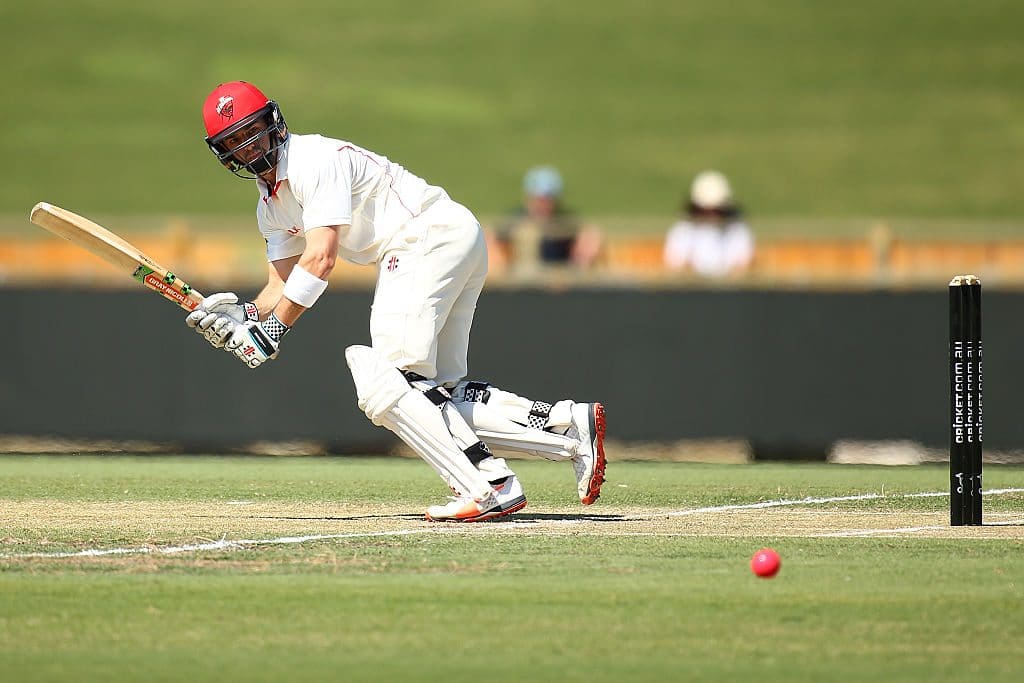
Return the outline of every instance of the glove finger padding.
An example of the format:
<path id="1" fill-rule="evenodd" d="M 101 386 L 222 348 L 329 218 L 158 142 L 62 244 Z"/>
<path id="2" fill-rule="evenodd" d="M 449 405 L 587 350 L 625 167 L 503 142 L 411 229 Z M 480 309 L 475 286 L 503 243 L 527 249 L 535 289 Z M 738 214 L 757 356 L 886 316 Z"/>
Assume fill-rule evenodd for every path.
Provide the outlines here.
<path id="1" fill-rule="evenodd" d="M 188 314 L 185 321 L 187 326 L 190 328 L 194 328 L 210 314 L 200 307 Z"/>
<path id="2" fill-rule="evenodd" d="M 224 347 L 227 340 L 231 335 L 238 324 L 235 320 L 227 316 L 214 316 L 214 321 L 208 326 L 203 335 L 212 346 L 219 349 Z"/>
<path id="3" fill-rule="evenodd" d="M 196 326 L 197 331 L 206 332 L 214 323 L 216 321 L 224 316 L 217 313 L 208 313 L 200 320 Z"/>

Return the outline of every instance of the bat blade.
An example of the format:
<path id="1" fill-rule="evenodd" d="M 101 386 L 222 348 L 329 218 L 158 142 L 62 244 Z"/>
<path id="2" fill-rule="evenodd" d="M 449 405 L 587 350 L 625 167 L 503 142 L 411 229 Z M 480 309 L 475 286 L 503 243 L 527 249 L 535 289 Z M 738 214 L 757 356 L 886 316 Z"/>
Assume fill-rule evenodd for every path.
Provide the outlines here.
<path id="1" fill-rule="evenodd" d="M 203 296 L 173 273 L 157 263 L 128 241 L 85 217 L 45 202 L 40 202 L 33 207 L 29 218 L 33 223 L 47 230 L 106 261 L 117 269 L 134 278 L 186 310 L 192 311 L 203 301 Z"/>

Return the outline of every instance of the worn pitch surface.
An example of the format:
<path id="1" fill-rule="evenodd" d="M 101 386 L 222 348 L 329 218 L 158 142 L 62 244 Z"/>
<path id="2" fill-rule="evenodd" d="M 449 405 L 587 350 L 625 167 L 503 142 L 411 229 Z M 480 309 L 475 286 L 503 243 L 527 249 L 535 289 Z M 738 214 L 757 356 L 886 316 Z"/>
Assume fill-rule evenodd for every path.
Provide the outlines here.
<path id="1" fill-rule="evenodd" d="M 989 513 L 984 527 L 949 527 L 947 513 L 873 509 L 842 509 L 843 501 L 825 502 L 771 501 L 772 507 L 728 506 L 683 509 L 596 505 L 590 509 L 536 505 L 504 520 L 475 524 L 442 524 L 427 522 L 415 506 L 396 510 L 392 505 L 234 501 L 181 503 L 164 501 L 91 502 L 35 499 L 2 502 L 3 514 L 11 533 L 0 545 L 8 560 L 30 560 L 76 553 L 83 557 L 117 554 L 177 553 L 283 544 L 321 542 L 339 538 L 432 534 L 504 534 L 566 536 L 573 535 L 714 537 L 902 537 L 1024 539 L 1024 514 Z"/>

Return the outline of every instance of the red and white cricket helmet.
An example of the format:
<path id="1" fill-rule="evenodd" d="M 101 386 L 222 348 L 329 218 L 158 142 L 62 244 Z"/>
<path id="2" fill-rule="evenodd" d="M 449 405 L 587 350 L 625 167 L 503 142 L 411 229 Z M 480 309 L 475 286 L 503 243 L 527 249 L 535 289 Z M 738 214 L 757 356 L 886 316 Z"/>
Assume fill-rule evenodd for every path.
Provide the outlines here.
<path id="1" fill-rule="evenodd" d="M 251 179 L 275 167 L 279 149 L 287 138 L 287 127 L 278 105 L 252 84 L 242 81 L 234 81 L 218 85 L 207 97 L 203 106 L 203 117 L 207 135 L 205 141 L 221 163 L 239 177 Z M 263 122 L 264 126 L 245 139 L 229 146 L 223 140 L 258 121 Z M 247 162 L 234 156 L 240 149 L 256 144 L 260 146 L 262 153 Z M 269 141 L 269 146 L 263 143 L 264 138 Z M 252 175 L 244 175 L 244 171 Z"/>

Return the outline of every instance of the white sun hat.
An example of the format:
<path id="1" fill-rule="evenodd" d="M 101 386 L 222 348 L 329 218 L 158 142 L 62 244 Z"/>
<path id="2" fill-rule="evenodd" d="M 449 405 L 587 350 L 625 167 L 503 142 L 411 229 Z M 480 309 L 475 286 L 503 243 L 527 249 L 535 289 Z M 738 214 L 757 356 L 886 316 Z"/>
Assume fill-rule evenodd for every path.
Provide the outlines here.
<path id="1" fill-rule="evenodd" d="M 713 210 L 726 208 L 732 204 L 732 189 L 726 177 L 718 171 L 708 170 L 698 174 L 692 183 L 690 197 L 693 204 L 703 209 Z"/>

